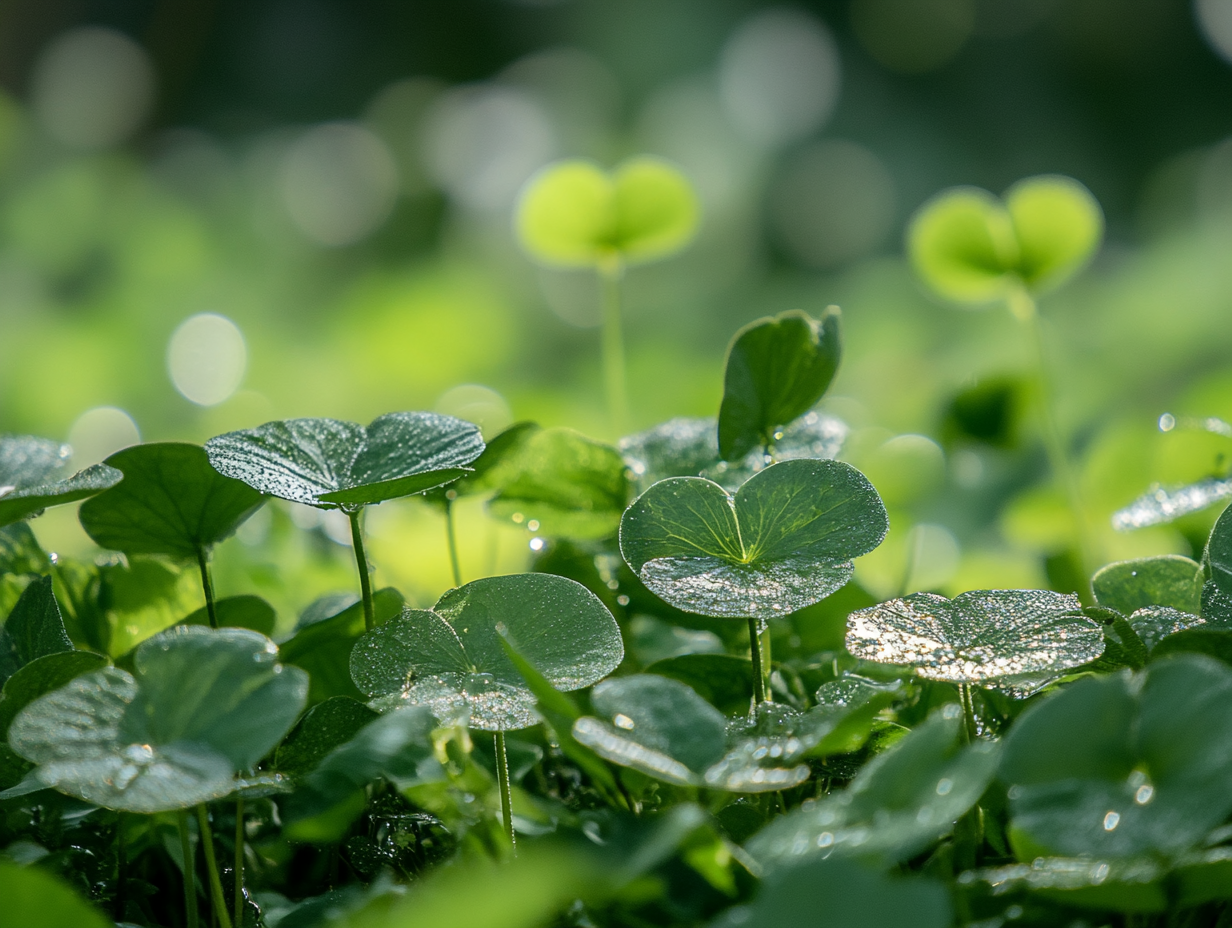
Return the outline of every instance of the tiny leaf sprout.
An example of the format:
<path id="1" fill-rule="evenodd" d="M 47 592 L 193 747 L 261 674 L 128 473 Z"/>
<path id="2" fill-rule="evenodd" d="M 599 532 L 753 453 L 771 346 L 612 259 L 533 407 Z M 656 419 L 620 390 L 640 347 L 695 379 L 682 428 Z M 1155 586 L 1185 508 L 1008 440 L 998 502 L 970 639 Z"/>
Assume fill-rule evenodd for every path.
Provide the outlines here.
<path id="1" fill-rule="evenodd" d="M 602 280 L 604 311 L 602 350 L 605 388 L 610 415 L 615 427 L 622 430 L 628 415 L 628 407 L 621 313 L 621 281 L 627 266 L 666 258 L 690 244 L 699 223 L 699 204 L 692 186 L 681 170 L 666 160 L 651 156 L 639 156 L 625 161 L 610 173 L 590 161 L 575 159 L 554 162 L 532 177 L 523 189 L 515 216 L 515 229 L 522 246 L 533 259 L 548 266 L 594 268 Z"/>
<path id="2" fill-rule="evenodd" d="M 941 192 L 923 205 L 911 220 L 907 235 L 907 250 L 917 274 L 937 295 L 965 307 L 1003 301 L 1030 335 L 1038 396 L 1038 410 L 1045 446 L 1054 476 L 1065 491 L 1076 525 L 1075 546 L 1083 577 L 1097 559 L 1079 484 L 1054 415 L 1051 379 L 1036 300 L 1041 295 L 1062 286 L 1087 265 L 1100 246 L 1104 230 L 1103 212 L 1094 197 L 1078 180 L 1058 175 L 1046 175 L 1019 180 L 1000 199 L 976 187 L 959 187 Z M 1090 589 L 1082 591 L 1084 599 L 1090 600 Z"/>

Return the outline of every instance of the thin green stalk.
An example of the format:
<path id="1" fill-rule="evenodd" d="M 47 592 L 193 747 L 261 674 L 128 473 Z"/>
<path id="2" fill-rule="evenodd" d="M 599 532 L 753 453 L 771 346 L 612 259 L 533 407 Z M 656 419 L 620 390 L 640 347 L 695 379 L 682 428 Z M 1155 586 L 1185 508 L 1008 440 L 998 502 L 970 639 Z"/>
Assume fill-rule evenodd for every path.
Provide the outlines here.
<path id="1" fill-rule="evenodd" d="M 215 918 L 221 923 L 222 928 L 232 928 L 232 922 L 226 907 L 206 808 L 204 804 L 199 804 L 196 808 L 201 841 L 205 854 L 209 882 Z"/>
<path id="2" fill-rule="evenodd" d="M 372 631 L 375 626 L 375 616 L 371 585 L 371 580 L 364 547 L 360 522 L 361 509 L 356 509 L 348 513 L 351 527 L 352 540 L 360 581 L 366 631 Z"/>
<path id="3" fill-rule="evenodd" d="M 1012 291 L 1008 299 L 1009 308 L 1015 317 L 1028 328 L 1034 354 L 1040 424 L 1050 467 L 1055 478 L 1062 484 L 1075 525 L 1080 574 L 1083 583 L 1078 593 L 1085 604 L 1090 605 L 1093 601 L 1089 580 L 1091 568 L 1096 562 L 1094 546 L 1083 503 L 1078 476 L 1069 459 L 1061 433 L 1055 418 L 1054 399 L 1040 315 L 1034 299 L 1024 288 L 1019 287 Z"/>
<path id="4" fill-rule="evenodd" d="M 126 907 L 126 886 L 127 852 L 124 829 L 124 816 L 123 812 L 117 812 L 116 833 L 116 892 L 114 902 L 115 919 L 117 922 L 124 921 L 124 915 Z"/>
<path id="5" fill-rule="evenodd" d="M 963 717 L 963 725 L 962 732 L 964 742 L 970 743 L 976 740 L 978 731 L 975 719 L 974 705 L 969 685 L 959 683 L 958 688 Z"/>
<path id="6" fill-rule="evenodd" d="M 511 803 L 511 790 L 509 778 L 506 739 L 504 731 L 496 731 L 495 736 L 495 748 L 498 784 L 504 830 L 516 856 L 516 837 L 513 825 Z"/>
<path id="7" fill-rule="evenodd" d="M 754 704 L 758 705 L 766 701 L 766 694 L 762 669 L 762 662 L 757 619 L 749 617 L 748 622 L 751 658 L 753 670 Z"/>
<path id="8" fill-rule="evenodd" d="M 621 284 L 624 272 L 623 262 L 617 256 L 598 266 L 603 292 L 603 324 L 601 349 L 606 398 L 612 425 L 618 434 L 623 434 L 628 418 L 628 403 L 626 379 L 621 300 Z"/>
<path id="9" fill-rule="evenodd" d="M 446 493 L 445 504 L 446 528 L 449 554 L 455 587 L 459 587 L 462 585 L 460 565 L 457 546 L 455 521 L 453 509 L 453 501 Z"/>
<path id="10" fill-rule="evenodd" d="M 211 628 L 219 628 L 217 616 L 214 591 L 209 569 L 208 558 L 205 548 L 200 546 L 197 549 L 198 563 L 201 575 L 203 589 L 206 603 L 207 613 Z"/>
<path id="11" fill-rule="evenodd" d="M 243 923 L 244 899 L 244 850 L 245 842 L 244 819 L 245 812 L 244 805 L 244 800 L 241 796 L 236 803 L 236 822 L 234 858 L 234 924 L 241 927 Z"/>
<path id="12" fill-rule="evenodd" d="M 178 813 L 178 820 L 181 842 L 181 848 L 183 860 L 183 869 L 185 904 L 187 928 L 199 928 L 199 915 L 196 895 L 195 878 L 195 862 L 190 840 L 189 831 L 188 815 L 186 810 L 181 809 Z"/>
<path id="13" fill-rule="evenodd" d="M 759 634 L 759 641 L 762 683 L 765 700 L 769 702 L 773 702 L 773 694 L 771 685 L 772 663 L 772 656 L 771 649 L 772 645 L 769 624 Z"/>

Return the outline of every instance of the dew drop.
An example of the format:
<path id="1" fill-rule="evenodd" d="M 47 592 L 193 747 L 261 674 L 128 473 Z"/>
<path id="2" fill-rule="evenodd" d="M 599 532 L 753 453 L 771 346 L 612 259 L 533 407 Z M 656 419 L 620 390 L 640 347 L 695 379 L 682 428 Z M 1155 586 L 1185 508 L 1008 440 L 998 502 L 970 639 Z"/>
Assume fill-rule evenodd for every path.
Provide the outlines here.
<path id="1" fill-rule="evenodd" d="M 1160 416 L 1158 424 L 1160 431 L 1167 432 L 1175 428 L 1176 420 L 1172 414 L 1168 413 L 1165 413 Z"/>
<path id="2" fill-rule="evenodd" d="M 537 552 L 543 550 L 546 545 L 545 540 L 539 537 L 531 538 L 528 545 L 530 549 Z"/>
<path id="3" fill-rule="evenodd" d="M 1135 802 L 1140 805 L 1145 805 L 1153 799 L 1154 790 L 1151 785 L 1143 785 L 1138 788 L 1135 794 Z"/>
<path id="4" fill-rule="evenodd" d="M 622 594 L 617 597 L 617 601 L 619 605 L 624 606 L 628 606 L 630 602 L 630 598 L 626 595 Z"/>
<path id="5" fill-rule="evenodd" d="M 622 713 L 620 713 L 614 716 L 613 721 L 616 727 L 625 730 L 633 730 L 635 726 L 634 720 Z"/>
<path id="6" fill-rule="evenodd" d="M 1104 816 L 1103 823 L 1104 830 L 1110 832 L 1116 829 L 1120 820 L 1120 814 L 1114 811 L 1110 811 Z"/>
<path id="7" fill-rule="evenodd" d="M 953 785 L 953 781 L 948 778 L 942 778 L 938 783 L 936 787 L 936 794 L 940 796 L 948 795 L 952 791 Z"/>
<path id="8" fill-rule="evenodd" d="M 539 520 L 532 519 L 527 522 L 527 529 L 532 532 L 538 531 L 540 527 Z"/>
<path id="9" fill-rule="evenodd" d="M 828 832 L 822 832 L 817 838 L 816 842 L 818 846 L 823 848 L 831 846 L 834 841 L 834 837 L 832 833 Z"/>
<path id="10" fill-rule="evenodd" d="M 516 512 L 512 514 L 511 519 L 514 523 L 521 524 L 525 520 L 525 516 L 521 512 Z"/>

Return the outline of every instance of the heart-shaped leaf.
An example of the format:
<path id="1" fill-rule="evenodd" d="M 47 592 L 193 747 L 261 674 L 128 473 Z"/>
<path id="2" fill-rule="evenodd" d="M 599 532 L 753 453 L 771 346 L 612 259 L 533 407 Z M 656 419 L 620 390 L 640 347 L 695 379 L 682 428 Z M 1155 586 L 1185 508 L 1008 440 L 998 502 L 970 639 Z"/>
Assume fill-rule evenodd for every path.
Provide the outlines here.
<path id="1" fill-rule="evenodd" d="M 614 670 L 624 656 L 620 632 L 611 614 L 594 594 L 577 582 L 550 574 L 522 574 L 481 579 L 445 593 L 431 610 L 408 610 L 360 638 L 351 654 L 351 671 L 356 687 L 374 699 L 373 706 L 382 710 L 405 705 L 427 705 L 442 721 L 468 722 L 477 729 L 500 731 L 527 727 L 539 721 L 532 692 L 506 653 L 503 637 L 556 688 L 565 692 L 593 684 Z"/>
<path id="2" fill-rule="evenodd" d="M 61 476 L 71 455 L 69 446 L 30 436 L 0 436 L 0 527 L 39 513 L 47 507 L 78 501 L 94 495 L 118 483 L 122 474 L 104 464 L 93 465 L 71 476 Z"/>
<path id="3" fill-rule="evenodd" d="M 1042 850 L 1067 856 L 1120 857 L 1154 853 L 1173 854 L 1193 846 L 1232 811 L 1232 669 L 1200 656 L 1183 656 L 1154 663 L 1135 678 L 1126 671 L 1113 676 L 1084 678 L 1024 712 L 1008 733 L 1000 777 L 1010 785 L 1011 837 L 1030 857 Z"/>
<path id="4" fill-rule="evenodd" d="M 1119 562 L 1108 565 L 1097 572 L 1092 579 L 1092 586 L 1098 604 L 1128 616 L 1140 609 L 1151 606 L 1163 606 L 1197 615 L 1201 609 L 1202 590 L 1204 579 L 1201 565 L 1188 558 L 1177 555 L 1165 555 Z"/>
<path id="5" fill-rule="evenodd" d="M 819 321 L 798 310 L 751 323 L 736 334 L 728 351 L 724 383 L 724 394 L 718 419 L 718 449 L 722 460 L 738 460 L 759 447 L 773 448 L 781 436 L 779 430 L 807 412 L 819 401 L 835 376 L 841 355 L 838 307 L 829 307 Z"/>
<path id="6" fill-rule="evenodd" d="M 1192 484 L 1172 489 L 1156 486 L 1127 506 L 1113 513 L 1112 524 L 1116 530 L 1125 531 L 1171 522 L 1183 516 L 1200 510 L 1232 496 L 1232 479 L 1207 478 Z"/>
<path id="7" fill-rule="evenodd" d="M 864 660 L 913 666 L 922 677 L 957 683 L 970 683 L 1033 690 L 1061 672 L 1098 658 L 1104 650 L 1104 637 L 1099 625 L 1082 614 L 1077 596 L 1034 590 L 982 590 L 963 593 L 951 600 L 932 593 L 918 593 L 851 613 L 845 642 L 849 653 Z"/>
<path id="8" fill-rule="evenodd" d="M 884 858 L 889 861 L 910 859 L 952 829 L 954 823 L 980 798 L 994 775 L 998 761 L 997 743 L 979 742 L 965 747 L 961 744 L 959 711 L 941 710 L 886 751 L 873 758 L 860 771 L 847 790 L 779 817 L 745 844 L 750 854 L 764 865 L 780 865 L 809 857 L 820 856 Z"/>
<path id="9" fill-rule="evenodd" d="M 8 661 L 14 671 L 40 657 L 74 649 L 68 637 L 52 587 L 52 577 L 46 576 L 33 581 L 24 590 L 0 631 L 0 671 Z M 8 675 L 0 672 L 0 677 Z"/>
<path id="10" fill-rule="evenodd" d="M 226 795 L 235 785 L 234 774 L 254 766 L 286 733 L 304 705 L 308 683 L 303 671 L 277 664 L 277 648 L 267 639 L 251 631 L 180 626 L 144 642 L 133 655 L 134 674 L 111 666 L 85 675 L 27 705 L 14 719 L 9 732 L 10 747 L 36 765 L 39 782 L 86 801 L 110 808 L 145 813 L 185 807 Z"/>
<path id="11" fill-rule="evenodd" d="M 521 196 L 517 211 L 516 226 L 522 245 L 537 261 L 558 266 L 594 266 L 617 260 L 630 263 L 650 261 L 678 252 L 693 238 L 698 222 L 698 202 L 689 181 L 676 167 L 660 158 L 642 156 L 625 161 L 610 175 L 592 162 L 574 159 L 552 163 L 529 180 Z"/>
<path id="12" fill-rule="evenodd" d="M 850 559 L 875 549 L 886 533 L 889 518 L 874 488 L 854 467 L 837 461 L 798 460 L 775 464 L 746 481 L 732 499 L 720 485 L 703 478 L 673 478 L 656 483 L 630 506 L 621 521 L 620 544 L 624 559 L 650 590 L 672 605 L 690 612 L 722 617 L 751 617 L 763 622 L 817 602 L 847 583 L 854 569 Z"/>
<path id="13" fill-rule="evenodd" d="M 717 420 L 713 418 L 676 418 L 639 434 L 623 438 L 618 445 L 640 493 L 658 481 L 677 476 L 698 476 L 708 478 L 734 493 L 750 476 L 768 467 L 766 456 L 760 448 L 753 449 L 742 461 L 730 462 L 720 460 L 717 437 Z M 774 441 L 775 458 L 778 462 L 801 459 L 832 459 L 838 456 L 849 432 L 847 425 L 839 419 L 813 410 L 806 413 L 781 430 L 781 437 Z"/>
<path id="14" fill-rule="evenodd" d="M 242 481 L 262 493 L 321 508 L 358 507 L 417 493 L 448 483 L 470 472 L 469 466 L 485 448 L 478 427 L 453 417 L 423 412 L 406 412 L 381 415 L 367 427 L 334 419 L 299 419 L 271 422 L 253 429 L 227 433 L 208 440 L 205 446 L 211 465 L 222 474 Z"/>
<path id="15" fill-rule="evenodd" d="M 132 554 L 159 554 L 193 559 L 233 533 L 264 501 L 263 495 L 241 481 L 222 475 L 211 466 L 205 450 L 198 445 L 168 442 L 136 445 L 111 455 L 105 463 L 124 474 L 121 482 L 83 504 L 78 515 L 84 529 L 99 546 Z"/>
<path id="16" fill-rule="evenodd" d="M 1006 297 L 1015 287 L 1023 286 L 1037 292 L 1059 285 L 1083 268 L 1099 246 L 1103 233 L 1103 213 L 1089 190 L 1070 178 L 1050 175 L 1024 179 L 1009 189 L 1003 201 L 978 188 L 962 187 L 944 191 L 923 206 L 912 221 L 908 235 L 908 249 L 916 271 L 932 289 L 948 299 L 962 303 L 984 303 Z"/>

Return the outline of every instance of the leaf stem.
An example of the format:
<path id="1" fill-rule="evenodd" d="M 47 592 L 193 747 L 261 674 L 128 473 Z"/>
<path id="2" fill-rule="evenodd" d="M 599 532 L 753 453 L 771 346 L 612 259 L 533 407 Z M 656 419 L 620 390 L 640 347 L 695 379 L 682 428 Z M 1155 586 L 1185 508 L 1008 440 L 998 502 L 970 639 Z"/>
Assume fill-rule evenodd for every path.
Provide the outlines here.
<path id="1" fill-rule="evenodd" d="M 198 928 L 199 922 L 199 915 L 196 895 L 195 876 L 195 862 L 189 832 L 189 822 L 187 810 L 181 809 L 178 813 L 178 822 L 180 834 L 183 863 L 183 874 L 186 918 L 187 928 Z"/>
<path id="2" fill-rule="evenodd" d="M 977 728 L 974 715 L 974 706 L 969 684 L 961 683 L 957 685 L 963 716 L 963 726 L 962 731 L 964 743 L 971 743 L 977 739 Z"/>
<path id="3" fill-rule="evenodd" d="M 196 807 L 200 836 L 205 856 L 215 918 L 221 923 L 222 928 L 232 928 L 232 922 L 229 913 L 227 912 L 208 819 L 208 814 L 205 804 L 200 804 Z"/>
<path id="4" fill-rule="evenodd" d="M 756 618 L 748 617 L 748 623 L 751 659 L 753 667 L 753 678 L 754 704 L 758 705 L 766 701 L 766 695 L 764 683 L 758 624 Z"/>
<path id="5" fill-rule="evenodd" d="M 214 590 L 209 568 L 208 557 L 204 546 L 197 546 L 197 556 L 206 604 L 208 618 L 211 628 L 215 629 L 219 628 L 216 607 Z"/>
<path id="6" fill-rule="evenodd" d="M 1049 464 L 1055 478 L 1062 484 L 1075 525 L 1079 572 L 1081 579 L 1079 594 L 1084 604 L 1089 605 L 1093 602 L 1089 579 L 1091 566 L 1096 562 L 1093 543 L 1077 475 L 1069 459 L 1061 433 L 1055 417 L 1053 389 L 1049 372 L 1042 323 L 1035 300 L 1024 287 L 1016 287 L 1007 299 L 1010 311 L 1029 331 L 1034 355 L 1039 419 Z"/>
<path id="7" fill-rule="evenodd" d="M 462 583 L 456 536 L 456 529 L 453 508 L 453 501 L 448 495 L 448 490 L 445 499 L 445 510 L 447 541 L 455 587 L 460 587 Z"/>
<path id="8" fill-rule="evenodd" d="M 125 920 L 124 915 L 126 907 L 126 885 L 127 851 L 124 828 L 124 812 L 117 812 L 116 831 L 116 889 L 114 903 L 115 921 L 120 922 Z"/>
<path id="9" fill-rule="evenodd" d="M 516 857 L 516 837 L 512 821 L 511 794 L 508 766 L 507 749 L 504 731 L 496 731 L 495 736 L 495 756 L 503 825 L 506 834 Z"/>
<path id="10" fill-rule="evenodd" d="M 351 529 L 353 548 L 359 574 L 364 613 L 365 631 L 372 631 L 375 626 L 375 615 L 368 564 L 364 547 L 360 522 L 361 509 L 355 509 L 348 513 Z"/>
<path id="11" fill-rule="evenodd" d="M 628 403 L 625 366 L 626 366 L 622 322 L 621 285 L 624 274 L 624 266 L 619 256 L 614 256 L 597 266 L 603 292 L 603 326 L 601 340 L 602 362 L 606 397 L 611 423 L 618 434 L 623 434 L 628 419 Z"/>
<path id="12" fill-rule="evenodd" d="M 241 796 L 236 802 L 236 822 L 234 860 L 234 923 L 237 928 L 243 924 L 244 899 L 244 887 L 245 807 L 244 800 Z"/>

